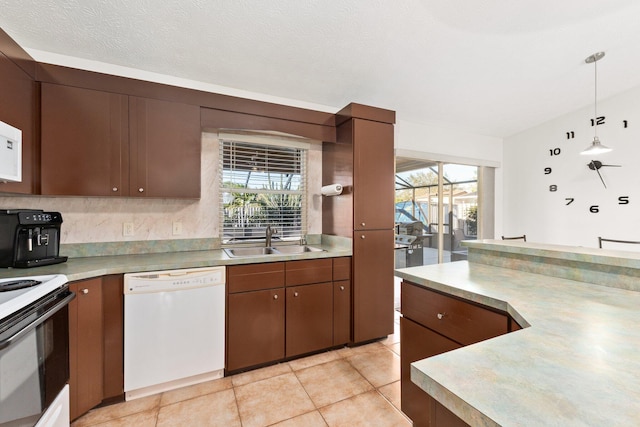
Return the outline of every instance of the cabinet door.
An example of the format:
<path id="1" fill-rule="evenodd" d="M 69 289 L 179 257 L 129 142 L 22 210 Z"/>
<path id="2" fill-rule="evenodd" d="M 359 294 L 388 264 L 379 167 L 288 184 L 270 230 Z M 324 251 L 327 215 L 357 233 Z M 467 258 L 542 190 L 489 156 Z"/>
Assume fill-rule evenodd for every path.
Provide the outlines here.
<path id="1" fill-rule="evenodd" d="M 201 147 L 200 108 L 196 106 L 166 101 L 134 97 L 130 97 L 130 111 L 131 169 L 130 192 L 131 196 L 150 197 L 200 198 Z"/>
<path id="2" fill-rule="evenodd" d="M 76 293 L 76 298 L 69 304 L 70 330 L 69 342 L 70 348 L 70 401 L 71 419 L 74 419 L 101 403 L 103 396 L 103 320 L 101 278 L 70 283 L 70 289 Z"/>
<path id="3" fill-rule="evenodd" d="M 394 281 L 393 277 L 394 261 L 393 253 L 394 231 L 390 230 L 358 231 L 354 233 L 353 246 L 353 340 L 357 343 L 383 337 L 392 333 L 394 329 Z"/>
<path id="4" fill-rule="evenodd" d="M 410 364 L 415 361 L 462 347 L 461 345 L 418 324 L 402 316 L 400 320 L 401 366 L 401 409 L 413 422 L 415 427 L 426 427 L 430 425 L 434 401 L 430 396 L 411 381 L 410 374 Z"/>
<path id="5" fill-rule="evenodd" d="M 365 120 L 353 119 L 354 124 L 353 133 L 354 167 L 353 190 L 354 230 L 390 229 L 394 228 L 394 158 L 393 125 Z"/>
<path id="6" fill-rule="evenodd" d="M 341 345 L 351 342 L 351 284 L 350 280 L 334 281 L 333 283 L 333 345 Z"/>
<path id="7" fill-rule="evenodd" d="M 104 365 L 103 376 L 104 380 L 103 389 L 103 399 L 121 398 L 124 394 L 124 322 L 123 277 L 121 274 L 105 276 L 102 279 L 103 315 L 104 347 Z"/>
<path id="8" fill-rule="evenodd" d="M 27 194 L 35 194 L 37 190 L 34 177 L 34 172 L 38 166 L 37 134 L 35 132 L 37 100 L 36 82 L 6 56 L 0 53 L 0 92 L 2 96 L 2 102 L 0 102 L 0 120 L 22 131 L 22 181 L 14 183 L 0 183 L 0 192 L 5 193 L 11 192 Z"/>
<path id="9" fill-rule="evenodd" d="M 286 357 L 291 357 L 322 349 L 331 347 L 333 342 L 333 288 L 331 282 L 305 285 L 286 288 Z"/>
<path id="10" fill-rule="evenodd" d="M 43 195 L 116 196 L 126 196 L 128 192 L 129 149 L 128 144 L 128 96 L 93 90 L 43 83 L 41 98 L 41 191 Z"/>
<path id="11" fill-rule="evenodd" d="M 284 288 L 232 294 L 228 295 L 227 310 L 228 314 L 227 329 L 227 357 L 226 361 L 227 371 L 232 371 L 281 359 L 284 357 L 285 299 Z"/>

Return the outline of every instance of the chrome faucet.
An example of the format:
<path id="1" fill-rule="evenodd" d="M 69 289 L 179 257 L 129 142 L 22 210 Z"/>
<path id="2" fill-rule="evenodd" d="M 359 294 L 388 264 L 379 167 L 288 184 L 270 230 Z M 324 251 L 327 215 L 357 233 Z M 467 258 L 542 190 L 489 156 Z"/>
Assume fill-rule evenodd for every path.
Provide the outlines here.
<path id="1" fill-rule="evenodd" d="M 273 230 L 269 224 L 266 229 L 266 240 L 265 245 L 266 247 L 270 247 L 272 242 L 272 236 L 273 234 L 277 234 L 277 231 L 274 227 Z"/>

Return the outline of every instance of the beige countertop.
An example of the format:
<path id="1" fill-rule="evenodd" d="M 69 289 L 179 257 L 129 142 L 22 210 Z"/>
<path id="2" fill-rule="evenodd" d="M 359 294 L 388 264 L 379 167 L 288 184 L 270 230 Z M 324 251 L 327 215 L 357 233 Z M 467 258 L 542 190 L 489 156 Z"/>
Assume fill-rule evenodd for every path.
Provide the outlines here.
<path id="1" fill-rule="evenodd" d="M 0 269 L 0 278 L 18 277 L 53 274 L 65 274 L 69 281 L 73 281 L 106 275 L 150 271 L 230 265 L 297 260 L 351 256 L 351 249 L 327 245 L 318 244 L 312 246 L 323 248 L 324 252 L 314 252 L 292 255 L 282 255 L 276 254 L 261 256 L 230 258 L 222 249 L 129 255 L 96 256 L 92 257 L 71 258 L 65 263 L 41 267 L 22 269 Z"/>
<path id="2" fill-rule="evenodd" d="M 408 268 L 395 271 L 396 275 L 414 283 L 509 312 L 525 329 L 413 363 L 411 370 L 412 381 L 465 421 L 473 426 L 638 426 L 640 415 L 640 292 L 599 285 L 474 262 L 461 261 L 452 263 Z M 500 250 L 519 252 L 531 250 L 513 245 L 503 245 Z M 623 257 L 622 264 L 633 263 L 640 253 Z M 595 255 L 592 250 L 584 250 L 587 256 Z M 485 247 L 480 241 L 475 247 Z M 596 257 L 604 252 L 595 252 Z"/>

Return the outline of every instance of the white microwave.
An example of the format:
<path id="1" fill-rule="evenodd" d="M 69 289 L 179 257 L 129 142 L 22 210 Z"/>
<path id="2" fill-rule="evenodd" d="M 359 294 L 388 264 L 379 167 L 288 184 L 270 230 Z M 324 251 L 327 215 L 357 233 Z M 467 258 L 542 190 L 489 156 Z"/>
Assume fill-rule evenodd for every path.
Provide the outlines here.
<path id="1" fill-rule="evenodd" d="M 7 182 L 22 182 L 22 131 L 1 121 L 0 122 L 0 181 Z"/>

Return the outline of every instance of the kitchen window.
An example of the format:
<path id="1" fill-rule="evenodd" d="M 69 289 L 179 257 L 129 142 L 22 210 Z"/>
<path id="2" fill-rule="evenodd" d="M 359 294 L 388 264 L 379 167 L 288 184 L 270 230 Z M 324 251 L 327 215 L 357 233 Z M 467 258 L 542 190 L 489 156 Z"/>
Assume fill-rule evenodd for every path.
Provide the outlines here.
<path id="1" fill-rule="evenodd" d="M 221 201 L 220 205 L 221 233 L 223 243 L 235 243 L 264 238 L 267 226 L 278 231 L 273 237 L 274 241 L 301 239 L 307 232 L 306 215 L 307 188 L 306 184 L 308 143 L 269 136 L 231 136 L 220 135 L 220 145 Z"/>

